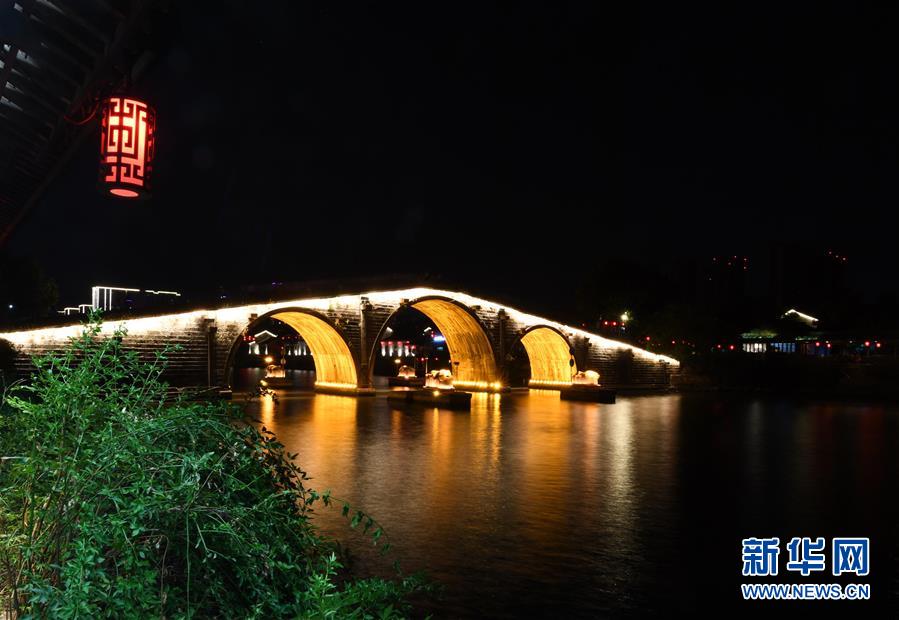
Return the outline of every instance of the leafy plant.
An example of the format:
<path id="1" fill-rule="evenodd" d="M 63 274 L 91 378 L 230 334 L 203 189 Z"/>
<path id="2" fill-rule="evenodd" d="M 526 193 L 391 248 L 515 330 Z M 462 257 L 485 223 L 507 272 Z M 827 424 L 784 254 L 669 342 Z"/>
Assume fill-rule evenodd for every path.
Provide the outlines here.
<path id="1" fill-rule="evenodd" d="M 305 487 L 306 476 L 272 434 L 240 418 L 234 405 L 218 402 L 167 401 L 167 386 L 161 379 L 166 353 L 148 361 L 122 348 L 123 331 L 103 339 L 98 321 L 92 321 L 66 351 L 35 359 L 36 372 L 30 383 L 13 388 L 2 409 L 0 479 L 0 597 L 13 617 L 93 618 L 98 617 L 315 617 L 396 618 L 409 613 L 408 595 L 429 589 L 420 577 L 398 575 L 396 579 L 354 579 L 342 568 L 337 545 L 318 534 L 311 521 L 313 503 L 331 504 L 330 493 L 320 494 Z M 371 517 L 344 504 L 344 515 L 364 528 L 375 545 L 387 545 L 382 530 Z"/>

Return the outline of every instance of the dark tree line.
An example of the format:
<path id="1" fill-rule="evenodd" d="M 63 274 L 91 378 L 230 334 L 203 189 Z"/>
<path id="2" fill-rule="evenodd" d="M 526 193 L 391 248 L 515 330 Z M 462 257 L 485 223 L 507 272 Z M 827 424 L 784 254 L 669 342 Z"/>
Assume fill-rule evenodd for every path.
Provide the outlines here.
<path id="1" fill-rule="evenodd" d="M 8 325 L 25 322 L 45 317 L 51 314 L 58 301 L 58 289 L 55 280 L 48 275 L 40 264 L 32 258 L 12 256 L 0 253 L 0 318 L 0 324 Z"/>

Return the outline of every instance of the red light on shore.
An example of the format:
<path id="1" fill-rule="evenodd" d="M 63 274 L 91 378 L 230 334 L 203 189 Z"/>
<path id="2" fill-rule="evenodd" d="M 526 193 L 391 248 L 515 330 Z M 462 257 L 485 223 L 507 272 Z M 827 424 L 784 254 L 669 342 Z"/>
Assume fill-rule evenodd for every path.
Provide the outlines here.
<path id="1" fill-rule="evenodd" d="M 871 344 L 870 341 L 865 341 L 864 344 L 865 347 L 870 347 Z"/>
<path id="2" fill-rule="evenodd" d="M 155 110 L 142 101 L 127 97 L 113 96 L 105 100 L 102 105 L 100 159 L 100 175 L 99 180 L 104 192 L 123 198 L 141 198 L 149 195 L 149 184 L 155 147 L 156 117 Z"/>

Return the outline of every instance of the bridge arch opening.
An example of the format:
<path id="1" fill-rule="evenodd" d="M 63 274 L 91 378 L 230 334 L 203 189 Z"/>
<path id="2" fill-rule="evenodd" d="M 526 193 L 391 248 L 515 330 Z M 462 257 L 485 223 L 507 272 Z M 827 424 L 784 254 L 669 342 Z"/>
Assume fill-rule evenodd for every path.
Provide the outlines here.
<path id="1" fill-rule="evenodd" d="M 447 365 L 453 374 L 455 386 L 463 389 L 488 391 L 501 389 L 503 385 L 496 363 L 493 347 L 485 329 L 472 309 L 450 298 L 433 296 L 421 298 L 404 304 L 390 315 L 381 328 L 372 351 L 369 367 L 373 371 L 376 367 L 376 356 L 380 354 L 380 343 L 387 340 L 390 328 L 400 314 L 411 309 L 421 313 L 433 324 L 440 339 L 445 345 L 448 355 Z M 424 369 L 419 365 L 419 375 Z"/>
<path id="2" fill-rule="evenodd" d="M 572 376 L 578 371 L 573 354 L 573 350 L 566 336 L 555 328 L 543 325 L 530 327 L 524 332 L 516 343 L 521 348 L 513 347 L 513 356 L 516 349 L 523 349 L 526 355 L 529 374 L 527 381 L 528 387 L 550 389 L 557 389 L 571 384 Z"/>
<path id="3" fill-rule="evenodd" d="M 406 305 L 402 306 L 392 312 L 381 328 L 373 347 L 371 359 L 371 378 L 374 386 L 376 377 L 387 378 L 387 385 L 413 387 L 424 384 L 424 375 L 430 371 L 436 371 L 450 368 L 450 357 L 445 338 L 434 323 L 425 314 Z"/>
<path id="4" fill-rule="evenodd" d="M 286 325 L 298 334 L 314 365 L 315 377 L 314 387 L 319 390 L 332 391 L 355 391 L 358 387 L 358 364 L 346 339 L 337 326 L 324 316 L 312 310 L 301 308 L 286 308 L 272 311 L 253 320 L 247 328 L 244 334 L 251 334 L 268 320 L 274 319 Z M 243 333 L 233 345 L 229 355 L 226 372 L 230 384 L 234 385 L 234 372 L 238 349 L 243 344 Z"/>

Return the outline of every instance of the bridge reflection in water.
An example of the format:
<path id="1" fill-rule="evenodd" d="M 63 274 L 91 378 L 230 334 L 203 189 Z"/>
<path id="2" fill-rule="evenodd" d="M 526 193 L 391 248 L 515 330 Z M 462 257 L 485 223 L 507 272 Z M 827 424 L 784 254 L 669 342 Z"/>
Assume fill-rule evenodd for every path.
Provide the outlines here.
<path id="1" fill-rule="evenodd" d="M 477 612 L 502 615 L 502 607 L 515 601 L 533 600 L 537 583 L 547 606 L 573 594 L 572 574 L 594 587 L 619 579 L 620 563 L 606 563 L 596 555 L 599 548 L 632 566 L 653 553 L 639 532 L 641 498 L 649 491 L 656 502 L 665 503 L 671 495 L 676 433 L 670 433 L 669 405 L 647 416 L 626 399 L 614 407 L 562 401 L 556 391 L 534 390 L 509 394 L 474 394 L 470 413 L 426 408 L 414 411 L 393 410 L 384 398 L 359 399 L 323 394 L 282 393 L 277 403 L 266 397 L 250 405 L 265 426 L 273 430 L 312 478 L 310 485 L 372 512 L 384 526 L 405 569 L 429 568 L 433 576 L 449 586 L 449 613 L 472 615 L 471 589 L 494 598 L 489 607 Z M 365 541 L 349 530 L 338 509 L 316 511 L 316 521 L 326 532 L 349 542 L 360 569 L 384 574 L 390 564 L 371 551 Z M 649 488 L 634 484 L 640 467 L 653 472 Z M 678 397 L 661 397 L 660 404 Z"/>
<path id="2" fill-rule="evenodd" d="M 532 391 L 475 395 L 470 413 L 433 409 L 393 410 L 384 398 L 360 399 L 307 393 L 286 395 L 276 403 L 266 399 L 250 405 L 312 476 L 311 487 L 325 489 L 373 513 L 389 533 L 395 554 L 385 560 L 347 526 L 338 509 L 316 511 L 315 520 L 325 532 L 349 543 L 359 571 L 387 575 L 393 558 L 409 570 L 425 568 L 446 587 L 445 600 L 434 610 L 442 617 L 605 617 L 735 605 L 739 584 L 739 539 L 769 531 L 834 536 L 860 531 L 879 543 L 881 572 L 872 576 L 872 589 L 883 588 L 885 605 L 899 570 L 895 524 L 899 519 L 895 489 L 899 484 L 899 434 L 887 430 L 899 426 L 899 408 L 838 403 L 814 404 L 724 396 L 671 395 L 621 398 L 615 406 L 561 401 L 556 391 Z"/>

